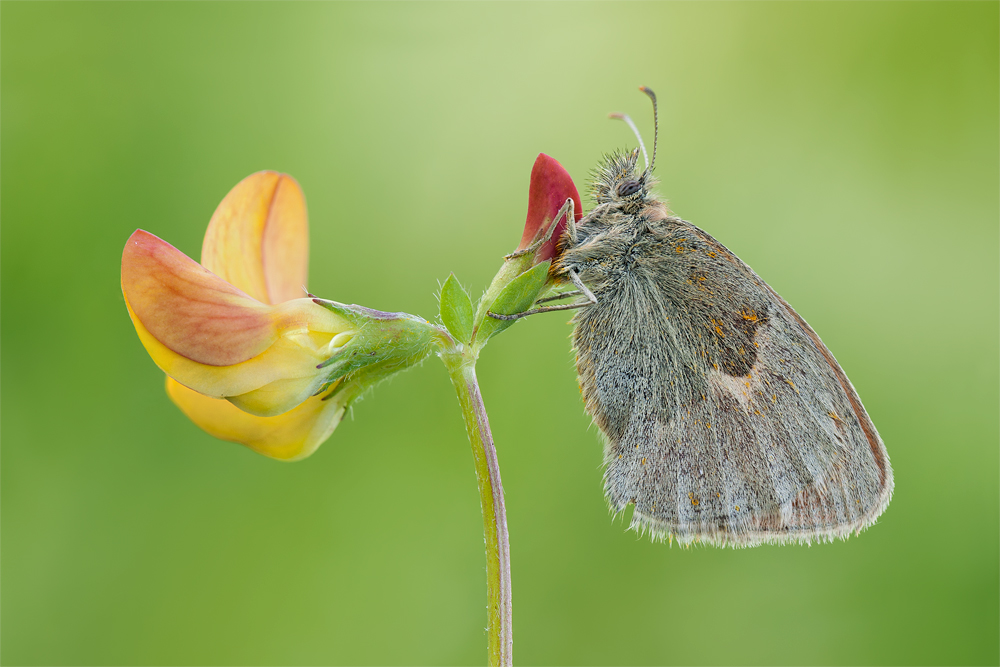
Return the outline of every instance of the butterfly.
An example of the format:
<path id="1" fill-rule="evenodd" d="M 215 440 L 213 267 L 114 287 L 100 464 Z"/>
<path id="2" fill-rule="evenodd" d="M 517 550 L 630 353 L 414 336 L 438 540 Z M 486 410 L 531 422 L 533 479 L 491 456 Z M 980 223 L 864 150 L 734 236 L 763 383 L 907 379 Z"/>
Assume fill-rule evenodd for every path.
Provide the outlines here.
<path id="1" fill-rule="evenodd" d="M 653 191 L 657 137 L 643 171 L 637 170 L 642 138 L 629 117 L 615 113 L 632 127 L 640 144 L 634 151 L 610 153 L 596 171 L 592 191 L 595 207 L 575 224 L 571 200 L 549 276 L 578 288 L 538 302 L 580 295 L 576 303 L 539 307 L 516 316 L 575 308 L 573 341 L 578 376 L 585 407 L 604 436 L 604 491 L 614 511 L 634 505 L 631 526 L 661 539 L 739 547 L 771 543 L 828 541 L 855 533 L 873 524 L 892 498 L 893 476 L 886 448 L 846 374 L 811 326 L 746 264 L 708 233 L 675 215 Z M 652 99 L 657 136 L 656 96 L 650 89 L 641 88 Z"/>

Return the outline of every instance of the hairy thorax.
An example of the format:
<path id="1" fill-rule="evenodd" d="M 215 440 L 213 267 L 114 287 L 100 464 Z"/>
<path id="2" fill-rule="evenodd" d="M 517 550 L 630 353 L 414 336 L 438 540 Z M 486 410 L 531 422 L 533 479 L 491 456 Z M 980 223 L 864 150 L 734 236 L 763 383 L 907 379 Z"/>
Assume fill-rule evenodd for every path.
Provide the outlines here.
<path id="1" fill-rule="evenodd" d="M 672 354 L 671 365 L 679 364 L 702 372 L 712 369 L 733 377 L 746 376 L 755 363 L 758 348 L 757 333 L 769 320 L 767 289 L 753 272 L 708 234 L 687 222 L 670 215 L 664 205 L 656 201 L 633 216 L 611 208 L 585 217 L 578 226 L 576 243 L 564 236 L 554 273 L 575 269 L 597 298 L 597 304 L 584 309 L 574 318 L 582 342 L 600 349 L 610 348 L 611 354 Z"/>

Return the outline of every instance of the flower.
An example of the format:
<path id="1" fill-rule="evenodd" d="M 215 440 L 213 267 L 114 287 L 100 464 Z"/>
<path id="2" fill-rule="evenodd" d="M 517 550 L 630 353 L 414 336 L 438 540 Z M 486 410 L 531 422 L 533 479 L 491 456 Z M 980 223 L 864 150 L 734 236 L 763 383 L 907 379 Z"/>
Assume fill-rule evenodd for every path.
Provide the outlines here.
<path id="1" fill-rule="evenodd" d="M 579 194 L 569 174 L 558 161 L 547 155 L 539 153 L 531 171 L 527 217 L 518 251 L 526 249 L 540 234 L 547 233 L 550 224 L 568 198 L 574 201 L 574 215 L 576 222 L 581 219 L 583 210 Z M 566 216 L 562 216 L 552 234 L 536 253 L 533 261 L 535 264 L 552 259 L 555 255 L 558 239 L 566 227 Z"/>
<path id="2" fill-rule="evenodd" d="M 531 308 L 541 296 L 561 282 L 560 278 L 549 275 L 552 260 L 556 254 L 558 241 L 567 225 L 567 216 L 562 209 L 569 199 L 574 203 L 574 220 L 581 220 L 582 207 L 577 189 L 568 173 L 556 160 L 545 154 L 539 154 L 534 162 L 530 179 L 527 217 L 520 243 L 515 251 L 505 256 L 505 261 L 481 299 L 470 327 L 472 331 L 470 343 L 478 352 L 489 339 L 507 329 L 517 319 L 533 312 Z"/>
<path id="3" fill-rule="evenodd" d="M 167 374 L 167 394 L 193 422 L 215 437 L 241 443 L 260 453 L 281 460 L 298 460 L 311 454 L 333 432 L 351 401 L 380 379 L 423 358 L 430 351 L 428 327 L 396 315 L 376 319 L 345 306 L 304 296 L 308 257 L 308 229 L 304 196 L 291 176 L 264 171 L 245 178 L 224 198 L 207 226 L 200 265 L 169 244 L 144 230 L 136 230 L 127 242 L 122 259 L 122 288 L 128 310 L 140 339 L 156 364 Z M 412 347 L 391 345 L 399 327 L 421 333 L 406 340 Z"/>

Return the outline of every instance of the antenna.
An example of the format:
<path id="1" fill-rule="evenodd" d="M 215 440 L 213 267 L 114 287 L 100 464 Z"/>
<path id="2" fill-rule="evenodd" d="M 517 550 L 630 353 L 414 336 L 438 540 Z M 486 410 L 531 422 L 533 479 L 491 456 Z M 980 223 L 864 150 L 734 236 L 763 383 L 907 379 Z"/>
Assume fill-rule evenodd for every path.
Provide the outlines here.
<path id="1" fill-rule="evenodd" d="M 646 169 L 644 176 L 650 175 L 655 161 L 658 137 L 658 118 L 657 101 L 655 93 L 649 87 L 643 86 L 639 89 L 648 96 L 652 100 L 654 115 L 654 139 L 652 160 L 649 163 Z"/>
<path id="2" fill-rule="evenodd" d="M 650 166 L 650 161 L 645 146 L 638 129 L 633 121 L 627 114 L 621 113 L 611 113 L 608 117 L 623 120 L 631 128 L 637 139 L 645 160 L 647 172 Z"/>

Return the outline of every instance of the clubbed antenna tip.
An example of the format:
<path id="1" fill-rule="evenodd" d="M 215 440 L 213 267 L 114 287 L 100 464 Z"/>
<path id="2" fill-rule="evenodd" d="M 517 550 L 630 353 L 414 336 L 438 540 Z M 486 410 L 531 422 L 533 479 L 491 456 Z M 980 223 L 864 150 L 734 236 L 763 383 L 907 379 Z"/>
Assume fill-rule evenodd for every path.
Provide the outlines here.
<path id="1" fill-rule="evenodd" d="M 647 166 L 646 170 L 646 174 L 651 173 L 653 165 L 655 162 L 658 138 L 658 118 L 657 99 L 653 90 L 646 86 L 641 86 L 640 91 L 647 95 L 652 100 L 654 115 L 654 140 L 652 157 Z"/>

